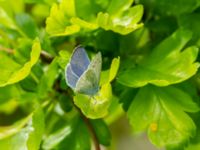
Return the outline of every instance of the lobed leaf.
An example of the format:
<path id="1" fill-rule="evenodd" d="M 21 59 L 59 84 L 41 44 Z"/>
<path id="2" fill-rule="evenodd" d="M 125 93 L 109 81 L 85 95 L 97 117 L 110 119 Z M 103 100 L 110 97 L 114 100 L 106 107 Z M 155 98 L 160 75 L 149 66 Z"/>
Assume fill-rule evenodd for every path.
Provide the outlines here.
<path id="1" fill-rule="evenodd" d="M 192 120 L 185 112 L 195 112 L 199 111 L 199 106 L 195 103 L 193 101 L 190 96 L 177 88 L 170 86 L 161 88 L 153 86 L 146 86 L 141 88 L 139 92 L 134 99 L 128 111 L 128 117 L 132 126 L 135 131 L 141 131 L 148 130 L 148 135 L 152 143 L 159 147 L 170 146 L 176 146 L 181 144 L 189 140 L 195 133 L 196 128 L 194 123 Z"/>
<path id="2" fill-rule="evenodd" d="M 51 9 L 50 15 L 46 21 L 46 29 L 48 33 L 52 36 L 61 36 L 74 34 L 83 31 L 91 31 L 99 28 L 100 27 L 106 30 L 111 30 L 118 33 L 123 34 L 127 34 L 137 29 L 143 25 L 137 23 L 142 19 L 143 9 L 142 5 L 138 5 L 133 7 L 131 7 L 133 0 L 123 1 L 124 2 L 118 1 L 111 1 L 110 5 L 106 4 L 107 8 L 102 7 L 101 3 L 96 2 L 92 2 L 88 0 L 83 2 L 79 0 L 71 0 L 68 4 L 66 0 L 64 0 L 58 5 L 53 5 Z M 68 11 L 70 12 L 66 11 L 68 7 L 72 8 Z M 116 11 L 114 10 L 119 9 Z"/>
<path id="3" fill-rule="evenodd" d="M 103 12 L 98 13 L 97 20 L 98 25 L 102 28 L 106 30 L 111 30 L 115 32 L 119 33 L 123 35 L 127 34 L 139 28 L 144 25 L 142 23 L 138 24 L 137 23 L 141 20 L 143 13 L 143 9 L 142 5 L 138 5 L 136 6 L 135 6 L 126 11 L 125 11 L 118 15 L 117 16 L 113 16 L 108 13 L 101 13 Z"/>
<path id="4" fill-rule="evenodd" d="M 132 87 L 140 87 L 149 84 L 153 84 L 159 86 L 165 86 L 181 82 L 189 78 L 195 74 L 198 69 L 199 65 L 200 64 L 194 62 L 198 54 L 198 48 L 194 46 L 189 47 L 182 51 L 181 51 L 186 44 L 191 38 L 191 34 L 188 30 L 180 29 L 173 34 L 165 40 L 162 42 L 155 48 L 153 50 L 149 57 L 150 58 L 145 59 L 142 63 L 131 69 L 128 69 L 122 72 L 119 76 L 118 81 L 122 84 Z"/>

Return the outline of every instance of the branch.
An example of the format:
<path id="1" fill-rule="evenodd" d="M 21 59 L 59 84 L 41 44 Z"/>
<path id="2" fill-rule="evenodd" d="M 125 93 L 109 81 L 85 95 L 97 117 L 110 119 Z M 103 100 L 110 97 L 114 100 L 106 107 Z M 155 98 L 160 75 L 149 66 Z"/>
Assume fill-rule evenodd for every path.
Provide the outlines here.
<path id="1" fill-rule="evenodd" d="M 91 123 L 90 122 L 90 121 L 81 111 L 77 106 L 75 106 L 78 110 L 79 111 L 81 116 L 89 130 L 93 140 L 95 148 L 95 150 L 101 150 L 100 145 L 98 140 L 94 129 Z"/>
<path id="2" fill-rule="evenodd" d="M 0 45 L 0 51 L 4 51 L 10 54 L 13 54 L 14 51 L 12 51 L 14 50 L 9 48 L 3 47 Z"/>
<path id="3" fill-rule="evenodd" d="M 40 55 L 42 60 L 45 62 L 50 63 L 51 63 L 52 59 L 53 61 L 53 56 L 45 51 L 43 50 L 42 50 Z"/>
<path id="4" fill-rule="evenodd" d="M 54 57 L 50 54 L 47 52 L 43 50 L 42 50 L 40 55 L 42 60 L 45 62 L 50 63 L 52 62 L 50 61 L 52 61 Z M 10 54 L 13 54 L 14 52 L 14 50 L 10 48 L 2 47 L 4 46 L 0 45 L 0 51 L 4 51 Z"/>
<path id="5" fill-rule="evenodd" d="M 90 124 L 90 120 L 84 115 L 80 109 L 81 108 L 79 108 L 75 105 L 72 97 L 71 96 L 70 92 L 66 90 L 65 93 L 66 91 L 68 96 L 69 95 L 73 105 L 77 110 L 80 114 L 81 116 L 81 117 L 85 123 L 92 137 L 93 143 L 94 141 L 95 150 L 101 150 L 99 141 L 98 140 L 94 129 L 91 123 Z"/>

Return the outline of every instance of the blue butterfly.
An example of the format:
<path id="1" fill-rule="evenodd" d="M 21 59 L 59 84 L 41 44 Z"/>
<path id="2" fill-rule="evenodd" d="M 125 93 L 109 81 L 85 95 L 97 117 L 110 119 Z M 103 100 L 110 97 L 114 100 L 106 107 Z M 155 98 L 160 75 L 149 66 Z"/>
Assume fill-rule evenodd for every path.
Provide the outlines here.
<path id="1" fill-rule="evenodd" d="M 75 48 L 75 49 L 68 64 L 67 63 L 65 74 L 67 84 L 77 93 L 79 93 L 89 95 L 91 96 L 96 94 L 99 90 L 99 84 L 101 69 L 102 63 L 102 59 L 101 54 L 100 52 L 95 55 L 91 62 L 84 48 L 80 47 Z"/>

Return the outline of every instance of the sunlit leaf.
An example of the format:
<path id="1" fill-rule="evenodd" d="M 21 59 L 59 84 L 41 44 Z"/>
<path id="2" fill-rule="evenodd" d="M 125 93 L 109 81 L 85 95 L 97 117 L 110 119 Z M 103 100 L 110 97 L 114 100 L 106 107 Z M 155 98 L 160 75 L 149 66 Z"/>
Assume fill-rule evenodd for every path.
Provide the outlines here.
<path id="1" fill-rule="evenodd" d="M 143 12 L 143 7 L 140 5 L 136 5 L 138 6 L 135 6 L 126 11 L 125 11 L 121 14 L 117 16 L 112 17 L 114 16 L 109 15 L 109 13 L 101 13 L 103 12 L 98 13 L 97 20 L 98 25 L 104 29 L 107 30 L 111 30 L 113 31 L 124 35 L 129 33 L 139 28 L 143 25 L 142 23 L 138 24 L 137 24 L 140 20 L 142 16 Z"/>
<path id="2" fill-rule="evenodd" d="M 18 64 L 13 60 L 3 53 L 0 53 L 0 59 L 5 61 L 1 61 L 0 66 L 0 67 L 2 74 L 2 78 L 0 80 L 0 87 L 1 87 L 18 82 L 21 80 L 22 80 L 30 74 L 31 70 L 31 68 L 35 65 L 39 58 L 41 49 L 40 44 L 38 40 L 35 40 L 33 44 L 30 56 L 30 60 L 27 62 L 22 66 Z M 6 63 L 10 66 L 9 67 L 4 65 L 4 63 Z"/>
<path id="3" fill-rule="evenodd" d="M 141 20 L 143 13 L 143 9 L 142 5 L 138 5 L 133 7 L 131 7 L 133 0 L 125 1 L 124 2 L 118 1 L 112 1 L 108 7 L 107 5 L 107 10 L 101 6 L 98 2 L 92 2 L 88 0 L 84 1 L 75 0 L 71 0 L 69 4 L 64 0 L 58 5 L 53 5 L 51 9 L 50 15 L 47 19 L 46 24 L 47 24 L 46 29 L 49 34 L 53 36 L 59 36 L 70 35 L 79 32 L 85 31 L 89 31 L 97 29 L 100 27 L 106 30 L 111 30 L 118 33 L 123 34 L 127 34 L 137 29 L 142 26 L 142 23 L 137 24 Z M 67 6 L 71 6 L 72 10 L 70 9 L 68 13 L 66 10 L 68 10 Z"/>
<path id="4" fill-rule="evenodd" d="M 74 4 L 73 0 L 69 3 L 71 5 L 65 5 L 67 1 L 65 0 L 64 0 L 59 4 L 61 5 L 54 4 L 51 9 L 50 14 L 51 15 L 47 18 L 46 23 L 47 24 L 46 29 L 49 34 L 54 36 L 65 35 L 69 35 L 78 32 L 80 29 L 81 28 L 77 25 L 71 25 L 69 22 L 70 16 L 67 15 L 74 15 L 73 10 L 69 11 L 71 12 L 65 12 L 69 10 L 68 7 L 69 6 L 72 10 Z"/>
<path id="5" fill-rule="evenodd" d="M 0 147 L 5 150 L 15 150 L 24 149 L 36 150 L 38 149 L 42 138 L 44 127 L 44 122 L 43 115 L 41 109 L 37 109 L 37 110 L 22 120 L 18 122 L 13 125 L 6 127 L 0 127 Z"/>
<path id="6" fill-rule="evenodd" d="M 114 58 L 111 63 L 110 69 L 109 70 L 105 70 L 101 72 L 101 77 L 100 84 L 103 85 L 101 84 L 112 82 L 116 76 L 119 68 L 120 62 L 120 57 L 116 58 Z"/>
<path id="7" fill-rule="evenodd" d="M 17 27 L 15 23 L 12 18 L 8 15 L 4 9 L 0 7 L 0 23 L 6 27 L 13 29 L 17 29 Z"/>
<path id="8" fill-rule="evenodd" d="M 108 82 L 107 84 L 102 85 L 100 92 L 98 92 L 95 96 L 91 97 L 86 95 L 78 94 L 75 95 L 74 100 L 75 104 L 81 109 L 84 114 L 85 115 L 89 118 L 95 119 L 98 118 L 105 117 L 103 116 L 107 115 L 109 106 L 111 101 L 112 91 L 111 86 Z"/>
<path id="9" fill-rule="evenodd" d="M 181 82 L 189 78 L 195 74 L 199 66 L 199 63 L 195 63 L 196 58 L 198 54 L 198 48 L 194 46 L 189 47 L 182 51 L 181 51 L 191 37 L 191 32 L 184 30 L 180 29 L 173 34 L 162 42 L 155 48 L 153 50 L 151 55 L 140 64 L 134 68 L 122 72 L 119 76 L 118 81 L 123 84 L 132 87 L 140 87 L 145 85 L 149 83 L 159 86 L 166 86 L 172 84 Z"/>
<path id="10" fill-rule="evenodd" d="M 69 61 L 71 54 L 67 51 L 63 51 L 65 50 L 59 52 L 58 62 L 59 66 L 63 69 L 65 69 L 67 64 Z"/>
<path id="11" fill-rule="evenodd" d="M 117 72 L 119 68 L 120 62 L 120 58 L 118 57 L 119 58 L 114 58 L 112 61 L 112 62 L 109 72 L 109 82 L 111 82 L 116 76 Z"/>
<path id="12" fill-rule="evenodd" d="M 141 131 L 148 130 L 148 135 L 150 139 L 153 143 L 159 147 L 168 146 L 176 146 L 180 144 L 188 141 L 191 137 L 195 135 L 196 126 L 192 120 L 185 112 L 195 112 L 199 111 L 199 107 L 193 101 L 189 95 L 178 89 L 171 86 L 167 87 L 160 88 L 153 86 L 146 86 L 142 88 L 134 99 L 128 111 L 128 117 L 132 126 L 135 131 Z"/>

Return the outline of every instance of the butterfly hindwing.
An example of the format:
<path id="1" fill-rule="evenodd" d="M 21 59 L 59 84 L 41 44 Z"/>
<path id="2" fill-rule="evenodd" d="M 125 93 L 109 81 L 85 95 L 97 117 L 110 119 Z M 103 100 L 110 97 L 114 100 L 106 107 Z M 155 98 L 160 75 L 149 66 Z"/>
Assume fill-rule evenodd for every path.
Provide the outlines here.
<path id="1" fill-rule="evenodd" d="M 76 87 L 76 84 L 78 80 L 78 76 L 76 75 L 74 75 L 76 74 L 72 71 L 71 66 L 69 63 L 66 68 L 66 80 L 68 85 L 73 89 Z"/>
<path id="2" fill-rule="evenodd" d="M 87 70 L 81 77 L 78 81 L 75 89 L 75 92 L 89 95 L 94 95 L 98 90 L 98 84 L 97 79 L 93 71 L 91 70 Z"/>

